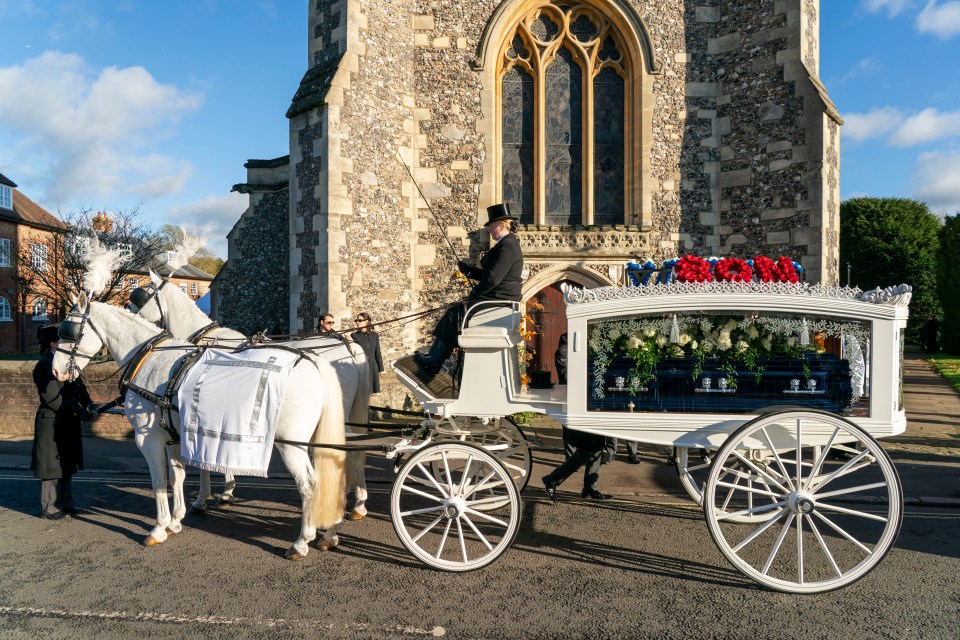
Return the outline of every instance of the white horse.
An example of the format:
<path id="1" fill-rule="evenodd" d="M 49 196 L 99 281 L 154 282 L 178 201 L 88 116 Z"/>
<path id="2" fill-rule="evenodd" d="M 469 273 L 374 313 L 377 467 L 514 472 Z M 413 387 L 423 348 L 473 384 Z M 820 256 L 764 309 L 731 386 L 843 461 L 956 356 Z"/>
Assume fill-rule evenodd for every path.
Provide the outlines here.
<path id="1" fill-rule="evenodd" d="M 74 304 L 61 328 L 61 339 L 53 361 L 54 374 L 62 381 L 76 379 L 95 353 L 105 346 L 119 365 L 124 366 L 136 359 L 131 381 L 140 391 L 130 388 L 125 395 L 125 413 L 134 430 L 136 444 L 148 462 L 157 509 L 157 522 L 143 543 L 152 546 L 164 542 L 169 535 L 180 532 L 186 510 L 183 491 L 184 467 L 180 460 L 180 445 L 171 443 L 172 437 L 163 427 L 163 421 L 169 421 L 176 433 L 180 428 L 176 394 L 171 399 L 174 410 L 168 411 L 161 407 L 171 379 L 180 364 L 195 347 L 189 342 L 167 339 L 157 347 L 154 343 L 163 330 L 124 309 L 97 302 L 89 302 L 85 295 Z M 316 536 L 318 528 L 327 529 L 318 547 L 324 550 L 338 545 L 337 529 L 342 519 L 345 500 L 344 471 L 344 453 L 328 448 L 275 444 L 303 499 L 300 536 L 285 553 L 288 558 L 299 559 L 307 555 L 310 543 Z M 329 363 L 316 357 L 298 360 L 289 376 L 276 421 L 276 438 L 292 441 L 344 445 L 345 437 L 341 392 L 337 377 Z M 169 507 L 167 493 L 167 463 L 172 470 L 173 512 Z"/>
<path id="2" fill-rule="evenodd" d="M 196 344 L 231 349 L 238 347 L 248 339 L 240 332 L 217 325 L 204 313 L 184 291 L 151 271 L 150 283 L 131 294 L 130 311 L 151 322 L 159 323 L 177 339 L 186 340 Z M 336 372 L 343 394 L 344 413 L 352 423 L 367 423 L 369 419 L 369 399 L 372 392 L 368 361 L 362 348 L 355 343 L 345 344 L 336 338 L 316 337 L 314 338 L 276 343 L 286 347 L 302 349 L 329 362 Z M 353 491 L 355 498 L 349 519 L 360 520 L 367 514 L 366 502 L 368 497 L 364 474 L 366 454 L 362 451 L 352 451 L 347 454 L 346 476 L 348 489 Z M 192 505 L 192 509 L 205 510 L 211 495 L 209 471 L 201 471 L 200 493 Z M 219 499 L 225 502 L 232 500 L 235 481 L 232 475 L 225 473 L 225 490 Z M 366 433 L 367 429 L 359 427 L 347 427 L 347 433 Z"/>

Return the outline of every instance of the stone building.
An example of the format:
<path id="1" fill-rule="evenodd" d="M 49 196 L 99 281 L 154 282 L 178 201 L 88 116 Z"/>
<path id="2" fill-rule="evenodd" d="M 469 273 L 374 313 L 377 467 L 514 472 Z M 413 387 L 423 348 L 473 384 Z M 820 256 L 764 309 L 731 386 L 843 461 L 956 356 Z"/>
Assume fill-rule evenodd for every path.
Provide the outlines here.
<path id="1" fill-rule="evenodd" d="M 809 280 L 837 283 L 839 208 L 839 116 L 819 79 L 819 0 L 309 0 L 307 70 L 286 114 L 290 122 L 290 156 L 247 162 L 247 181 L 233 188 L 250 196 L 250 205 L 229 236 L 229 261 L 219 279 L 222 321 L 250 331 L 270 324 L 290 332 L 314 330 L 319 313 L 327 309 L 342 321 L 363 309 L 384 320 L 443 305 L 465 292 L 452 279 L 455 255 L 476 259 L 489 242 L 480 229 L 487 205 L 506 200 L 520 217 L 520 237 L 528 267 L 523 296 L 544 302 L 543 318 L 563 316 L 556 285 L 564 281 L 592 287 L 621 282 L 624 262 L 634 259 L 658 261 L 688 253 L 745 257 L 789 255 L 803 263 Z M 392 328 L 386 341 L 395 355 L 414 349 L 433 320 Z"/>

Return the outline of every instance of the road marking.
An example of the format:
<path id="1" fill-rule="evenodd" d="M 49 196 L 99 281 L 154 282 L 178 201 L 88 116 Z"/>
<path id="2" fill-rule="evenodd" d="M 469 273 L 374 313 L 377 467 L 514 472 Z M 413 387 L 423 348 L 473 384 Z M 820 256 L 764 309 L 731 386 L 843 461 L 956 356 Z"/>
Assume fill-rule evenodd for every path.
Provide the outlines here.
<path id="1" fill-rule="evenodd" d="M 203 616 L 185 616 L 173 614 L 144 612 L 134 613 L 123 611 L 107 612 L 85 611 L 73 611 L 27 607 L 16 607 L 0 606 L 0 615 L 8 616 L 50 618 L 70 620 L 105 620 L 127 622 L 154 622 L 180 624 L 237 625 L 258 626 L 274 628 L 324 628 L 330 631 L 356 631 L 399 634 L 406 636 L 425 636 L 440 637 L 445 635 L 446 631 L 442 626 L 425 629 L 403 625 L 377 627 L 367 624 L 341 624 L 312 620 L 285 619 L 279 618 Z"/>

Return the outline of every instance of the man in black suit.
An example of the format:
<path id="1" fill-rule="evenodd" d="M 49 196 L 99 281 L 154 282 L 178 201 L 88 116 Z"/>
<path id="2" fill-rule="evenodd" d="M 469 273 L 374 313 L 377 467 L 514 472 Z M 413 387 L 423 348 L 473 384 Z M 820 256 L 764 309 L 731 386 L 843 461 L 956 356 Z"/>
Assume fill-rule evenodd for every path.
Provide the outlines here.
<path id="1" fill-rule="evenodd" d="M 481 258 L 480 269 L 462 261 L 458 263 L 459 270 L 470 278 L 478 281 L 469 294 L 466 303 L 460 302 L 450 307 L 440 319 L 433 332 L 435 339 L 427 354 L 416 352 L 413 357 L 429 377 L 438 373 L 456 345 L 458 330 L 466 309 L 477 302 L 490 301 L 512 302 L 521 300 L 523 259 L 519 241 L 512 232 L 512 223 L 517 219 L 504 204 L 497 204 L 487 208 L 489 219 L 485 225 L 496 244 Z"/>

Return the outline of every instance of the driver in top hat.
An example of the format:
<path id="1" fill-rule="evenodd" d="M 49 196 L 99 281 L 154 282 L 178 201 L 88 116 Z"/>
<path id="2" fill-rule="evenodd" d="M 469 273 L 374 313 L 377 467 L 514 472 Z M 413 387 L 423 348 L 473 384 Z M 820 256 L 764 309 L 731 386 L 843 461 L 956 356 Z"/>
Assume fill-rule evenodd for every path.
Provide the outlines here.
<path id="1" fill-rule="evenodd" d="M 511 215 L 508 207 L 504 204 L 497 204 L 487 208 L 489 218 L 485 225 L 495 245 L 482 256 L 479 269 L 463 261 L 458 262 L 458 269 L 469 278 L 478 281 L 471 291 L 466 301 L 457 303 L 450 307 L 440 319 L 433 331 L 435 340 L 426 354 L 415 352 L 414 359 L 427 375 L 431 377 L 437 373 L 456 345 L 458 328 L 466 309 L 477 302 L 488 301 L 512 302 L 521 300 L 523 260 L 519 239 L 512 232 L 517 218 Z"/>

